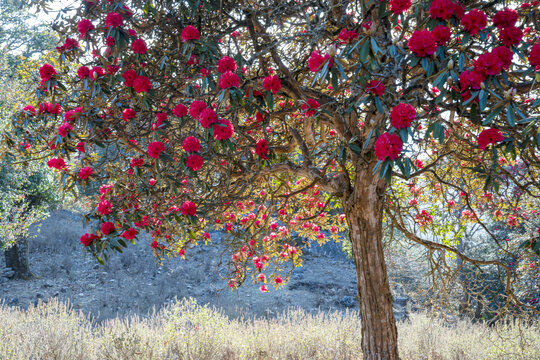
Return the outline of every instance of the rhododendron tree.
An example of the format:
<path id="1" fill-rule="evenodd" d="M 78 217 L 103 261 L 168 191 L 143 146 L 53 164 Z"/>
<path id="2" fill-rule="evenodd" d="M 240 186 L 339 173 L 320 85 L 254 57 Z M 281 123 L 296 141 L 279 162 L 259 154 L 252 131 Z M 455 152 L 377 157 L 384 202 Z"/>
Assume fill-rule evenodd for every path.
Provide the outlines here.
<path id="1" fill-rule="evenodd" d="M 39 112 L 20 111 L 13 119 L 15 130 L 5 140 L 29 143 L 56 169 L 65 190 L 94 181 L 102 185 L 95 199 L 95 210 L 86 216 L 89 229 L 80 241 L 99 261 L 135 240 L 139 232 L 151 232 L 151 249 L 158 255 L 189 256 L 189 248 L 200 241 L 209 242 L 208 228 L 228 232 L 232 249 L 229 286 L 234 289 L 250 278 L 265 292 L 285 284 L 290 269 L 301 265 L 302 247 L 338 239 L 347 230 L 351 241 L 358 282 L 365 359 L 398 359 L 397 334 L 383 250 L 383 226 L 393 228 L 413 243 L 428 248 L 431 260 L 446 265 L 455 257 L 474 266 L 498 266 L 504 282 L 507 310 L 522 307 L 534 310 L 515 296 L 513 269 L 489 253 L 479 260 L 459 251 L 459 232 L 470 223 L 483 224 L 496 216 L 511 217 L 513 226 L 538 220 L 525 203 L 539 196 L 538 177 L 537 74 L 540 61 L 536 2 L 524 7 L 492 3 L 458 2 L 453 0 L 415 1 L 248 1 L 158 2 L 110 0 L 81 2 L 82 10 L 57 24 L 63 35 L 84 40 L 84 46 L 64 51 L 60 55 L 90 69 L 62 71 L 44 65 L 33 105 Z M 523 251 L 539 251 L 538 233 L 530 233 Z M 504 253 L 507 244 L 484 226 L 489 239 Z M 59 132 L 66 122 L 65 112 L 77 108 L 78 116 Z M 76 143 L 83 141 L 87 152 L 76 152 Z M 459 207 L 464 216 L 449 216 Z M 493 195 L 488 201 L 482 194 L 489 189 Z"/>

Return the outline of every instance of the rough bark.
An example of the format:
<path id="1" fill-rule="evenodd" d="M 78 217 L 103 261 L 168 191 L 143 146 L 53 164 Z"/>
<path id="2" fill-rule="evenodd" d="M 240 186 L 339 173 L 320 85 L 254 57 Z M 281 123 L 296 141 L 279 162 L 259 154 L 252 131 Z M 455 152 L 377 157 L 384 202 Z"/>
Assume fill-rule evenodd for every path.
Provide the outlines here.
<path id="1" fill-rule="evenodd" d="M 5 257 L 6 267 L 11 268 L 14 272 L 13 278 L 23 279 L 27 280 L 33 278 L 34 276 L 30 269 L 29 262 L 29 256 L 28 239 L 25 237 L 19 237 L 16 242 L 16 243 L 5 251 Z"/>
<path id="2" fill-rule="evenodd" d="M 362 347 L 364 360 L 399 360 L 396 322 L 393 311 L 393 304 L 384 257 L 382 238 L 383 204 L 386 185 L 383 180 L 378 180 L 378 174 L 372 175 L 373 166 L 368 166 L 364 171 L 357 172 L 354 190 L 349 199 L 344 199 L 344 206 L 348 222 L 357 276 L 357 288 L 360 306 L 362 325 Z"/>

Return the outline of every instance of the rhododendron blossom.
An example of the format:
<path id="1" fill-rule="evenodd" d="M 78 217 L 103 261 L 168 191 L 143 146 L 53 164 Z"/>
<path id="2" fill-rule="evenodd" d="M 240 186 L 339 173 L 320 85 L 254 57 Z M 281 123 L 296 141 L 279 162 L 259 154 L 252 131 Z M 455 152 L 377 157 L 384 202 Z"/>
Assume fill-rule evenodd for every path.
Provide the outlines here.
<path id="1" fill-rule="evenodd" d="M 165 150 L 165 146 L 162 142 L 158 141 L 154 142 L 152 142 L 148 144 L 148 155 L 152 158 L 159 158 L 160 154 Z"/>
<path id="2" fill-rule="evenodd" d="M 478 140 L 478 145 L 480 149 L 485 150 L 488 144 L 495 144 L 504 140 L 504 136 L 502 135 L 501 131 L 495 128 L 489 128 L 491 129 L 486 129 L 481 132 L 478 137 L 477 142 Z"/>
<path id="3" fill-rule="evenodd" d="M 199 40 L 200 38 L 200 34 L 198 30 L 198 29 L 191 25 L 188 25 L 182 30 L 181 35 L 182 40 L 184 43 L 190 41 Z"/>
<path id="4" fill-rule="evenodd" d="M 401 103 L 396 106 L 392 108 L 390 115 L 391 121 L 392 126 L 397 129 L 405 128 L 410 126 L 412 121 L 416 118 L 416 112 L 413 106 L 405 103 Z"/>
<path id="5" fill-rule="evenodd" d="M 196 154 L 191 154 L 187 156 L 186 161 L 186 166 L 190 168 L 193 171 L 197 171 L 201 169 L 203 164 L 203 159 L 200 155 Z"/>
<path id="6" fill-rule="evenodd" d="M 482 11 L 477 9 L 474 9 L 469 12 L 465 14 L 461 20 L 461 24 L 466 32 L 467 31 L 472 35 L 476 35 L 479 31 L 484 29 L 487 25 L 487 18 L 486 14 Z"/>
<path id="7" fill-rule="evenodd" d="M 412 3 L 411 0 L 391 0 L 389 1 L 390 7 L 390 11 L 395 14 L 399 14 L 405 12 L 410 8 Z"/>
<path id="8" fill-rule="evenodd" d="M 276 94 L 281 88 L 281 82 L 279 78 L 280 77 L 273 75 L 275 76 L 267 76 L 263 81 L 263 87 L 267 90 L 271 92 L 272 94 Z"/>
<path id="9" fill-rule="evenodd" d="M 267 139 L 259 139 L 256 144 L 256 154 L 259 155 L 260 158 L 264 160 L 268 159 L 268 155 L 269 151 L 268 144 L 266 140 Z"/>
<path id="10" fill-rule="evenodd" d="M 197 152 L 200 150 L 201 146 L 200 141 L 196 138 L 192 136 L 189 136 L 183 141 L 182 146 L 185 152 Z"/>
<path id="11" fill-rule="evenodd" d="M 418 57 L 424 57 L 433 55 L 437 49 L 437 44 L 436 40 L 432 34 L 429 30 L 417 30 L 413 32 L 413 33 L 408 42 L 409 49 Z"/>
<path id="12" fill-rule="evenodd" d="M 375 153 L 376 157 L 380 160 L 384 160 L 388 157 L 389 159 L 394 160 L 398 158 L 403 148 L 403 144 L 399 136 L 385 132 L 378 137 L 375 143 Z"/>
<path id="13" fill-rule="evenodd" d="M 240 79 L 239 79 L 238 75 L 237 75 L 231 71 L 226 71 L 220 76 L 219 81 L 219 87 L 222 89 L 236 88 L 239 87 L 240 83 Z"/>
<path id="14" fill-rule="evenodd" d="M 83 179 L 88 179 L 89 176 L 93 174 L 93 170 L 92 168 L 87 166 L 88 167 L 85 167 L 81 168 L 78 174 L 79 178 L 85 180 Z"/>
<path id="15" fill-rule="evenodd" d="M 195 204 L 193 202 L 189 201 L 185 201 L 181 206 L 180 209 L 183 215 L 191 216 L 195 216 L 197 208 Z"/>
<path id="16" fill-rule="evenodd" d="M 217 69 L 219 73 L 224 73 L 228 71 L 232 71 L 233 72 L 237 70 L 237 64 L 235 60 L 230 57 L 226 56 L 224 56 L 218 61 L 217 65 L 218 65 Z"/>
<path id="17" fill-rule="evenodd" d="M 109 13 L 108 13 L 105 19 L 105 26 L 113 28 L 118 27 L 123 25 L 123 19 L 121 15 L 117 13 L 113 12 Z"/>
<path id="18" fill-rule="evenodd" d="M 314 115 L 315 115 L 317 109 L 319 109 L 320 105 L 315 99 L 307 99 L 305 104 L 302 105 L 302 110 L 306 116 L 310 117 Z"/>

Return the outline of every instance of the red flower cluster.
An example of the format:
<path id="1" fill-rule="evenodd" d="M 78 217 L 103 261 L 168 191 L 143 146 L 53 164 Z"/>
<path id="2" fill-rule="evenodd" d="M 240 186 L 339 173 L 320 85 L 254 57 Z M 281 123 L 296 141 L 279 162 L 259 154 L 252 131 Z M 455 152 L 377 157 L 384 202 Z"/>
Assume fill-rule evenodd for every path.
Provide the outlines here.
<path id="1" fill-rule="evenodd" d="M 190 216 L 195 216 L 197 208 L 195 204 L 193 202 L 189 201 L 186 201 L 181 205 L 180 210 L 183 215 Z"/>
<path id="2" fill-rule="evenodd" d="M 39 73 L 41 78 L 42 83 L 43 83 L 50 80 L 53 76 L 57 74 L 57 73 L 53 66 L 47 63 L 42 65 L 39 69 Z"/>
<path id="3" fill-rule="evenodd" d="M 238 88 L 240 84 L 240 80 L 238 76 L 239 75 L 237 75 L 231 71 L 226 71 L 228 72 L 223 73 L 220 78 L 219 81 L 219 87 L 222 89 L 234 88 L 232 87 Z"/>
<path id="4" fill-rule="evenodd" d="M 70 38 L 66 38 L 66 39 L 63 45 L 59 47 L 55 47 L 58 52 L 62 52 L 70 50 L 74 48 L 78 48 L 79 47 L 79 43 L 74 39 Z"/>
<path id="5" fill-rule="evenodd" d="M 58 129 L 58 132 L 61 137 L 66 137 L 69 131 L 73 130 L 72 126 L 67 122 L 63 123 Z"/>
<path id="6" fill-rule="evenodd" d="M 28 105 L 24 107 L 23 108 L 22 110 L 29 113 L 30 115 L 35 116 L 36 114 L 36 110 L 33 106 L 29 105 Z"/>
<path id="7" fill-rule="evenodd" d="M 381 96 L 384 94 L 385 88 L 384 84 L 380 81 L 376 80 L 372 80 L 366 83 L 366 92 L 377 96 Z"/>
<path id="8" fill-rule="evenodd" d="M 142 158 L 132 158 L 131 161 L 131 167 L 133 167 L 134 168 L 143 166 L 144 162 L 144 159 Z"/>
<path id="9" fill-rule="evenodd" d="M 310 117 L 314 115 L 315 115 L 316 111 L 320 106 L 320 104 L 314 99 L 307 99 L 305 104 L 302 105 L 302 110 L 306 116 Z"/>
<path id="10" fill-rule="evenodd" d="M 200 36 L 198 29 L 191 25 L 188 25 L 187 27 L 182 30 L 181 35 L 182 40 L 184 43 L 188 41 L 195 40 L 199 40 Z"/>
<path id="11" fill-rule="evenodd" d="M 182 146 L 185 152 L 197 152 L 200 150 L 201 146 L 200 141 L 196 138 L 192 136 L 189 136 L 183 141 Z"/>
<path id="12" fill-rule="evenodd" d="M 77 151 L 82 152 L 80 153 L 84 153 L 86 151 L 85 146 L 85 142 L 81 142 L 77 143 L 76 147 Z"/>
<path id="13" fill-rule="evenodd" d="M 187 156 L 186 162 L 186 166 L 190 168 L 191 170 L 196 171 L 200 170 L 202 167 L 203 163 L 203 159 L 200 155 L 196 154 L 191 154 Z"/>
<path id="14" fill-rule="evenodd" d="M 487 145 L 492 144 L 494 144 L 500 142 L 504 140 L 504 136 L 502 135 L 501 131 L 495 128 L 489 128 L 491 129 L 486 129 L 481 132 L 478 137 L 477 140 L 479 147 L 482 151 L 486 149 Z"/>
<path id="15" fill-rule="evenodd" d="M 88 167 L 85 167 L 81 168 L 78 174 L 79 178 L 82 179 L 86 179 L 91 175 L 93 174 L 93 170 L 92 168 L 87 166 Z"/>
<path id="16" fill-rule="evenodd" d="M 207 104 L 203 101 L 200 101 L 196 100 L 192 102 L 189 109 L 189 112 L 192 118 L 196 119 L 199 118 L 200 115 L 203 110 L 207 108 Z"/>
<path id="17" fill-rule="evenodd" d="M 412 3 L 411 0 L 390 0 L 389 5 L 390 3 L 390 11 L 395 14 L 399 14 L 405 12 L 410 8 Z"/>
<path id="18" fill-rule="evenodd" d="M 263 82 L 263 86 L 266 90 L 271 92 L 272 94 L 276 94 L 281 88 L 281 82 L 278 76 L 274 75 L 275 76 L 268 76 L 264 78 Z"/>
<path id="19" fill-rule="evenodd" d="M 404 103 L 400 103 L 392 109 L 390 114 L 391 120 L 391 124 L 394 128 L 399 129 L 406 128 L 410 126 L 412 121 L 416 118 L 416 112 L 413 106 L 409 104 Z"/>
<path id="20" fill-rule="evenodd" d="M 540 43 L 539 43 L 532 45 L 529 55 L 528 59 L 531 66 L 533 66 L 536 68 L 540 67 Z"/>
<path id="21" fill-rule="evenodd" d="M 41 104 L 38 109 L 39 113 L 59 114 L 62 112 L 62 108 L 61 108 L 60 104 L 57 103 L 53 104 L 48 102 L 44 102 L 46 103 Z"/>
<path id="22" fill-rule="evenodd" d="M 111 213 L 112 209 L 112 203 L 107 200 L 103 200 L 98 203 L 97 210 L 100 215 L 107 215 Z"/>
<path id="23" fill-rule="evenodd" d="M 500 11 L 498 11 L 492 19 L 494 24 L 498 29 L 502 29 L 515 26 L 516 23 L 519 17 L 519 15 L 515 10 L 507 8 L 504 9 Z"/>
<path id="24" fill-rule="evenodd" d="M 358 34 L 356 31 L 352 30 L 348 30 L 344 28 L 344 29 L 341 30 L 338 36 L 338 38 L 342 44 L 350 43 L 351 42 L 357 38 L 358 38 Z"/>
<path id="25" fill-rule="evenodd" d="M 135 110 L 130 108 L 127 108 L 123 110 L 122 113 L 123 120 L 127 122 L 135 117 L 137 114 Z"/>
<path id="26" fill-rule="evenodd" d="M 378 159 L 382 161 L 389 157 L 392 161 L 398 158 L 403 148 L 403 144 L 399 136 L 386 132 L 379 136 L 375 143 L 375 154 Z"/>
<path id="27" fill-rule="evenodd" d="M 181 104 L 178 104 L 173 108 L 172 113 L 177 117 L 183 117 L 187 115 L 188 111 L 187 107 L 185 105 Z"/>
<path id="28" fill-rule="evenodd" d="M 52 158 L 47 162 L 47 166 L 50 168 L 54 168 L 58 170 L 63 170 L 67 169 L 67 165 L 64 159 L 60 158 Z"/>
<path id="29" fill-rule="evenodd" d="M 420 213 L 415 216 L 415 219 L 419 222 L 420 226 L 425 226 L 432 222 L 433 219 L 429 212 L 425 210 L 422 210 Z"/>
<path id="30" fill-rule="evenodd" d="M 517 45 L 520 43 L 523 37 L 523 33 L 521 29 L 517 27 L 511 26 L 500 30 L 499 36 L 499 40 L 500 40 L 502 44 L 509 47 Z"/>
<path id="31" fill-rule="evenodd" d="M 94 240 L 99 238 L 99 237 L 93 234 L 91 234 L 85 233 L 85 234 L 81 236 L 80 241 L 82 245 L 86 247 L 90 245 L 93 241 Z"/>
<path id="32" fill-rule="evenodd" d="M 451 18 L 454 13 L 455 5 L 452 0 L 434 0 L 431 4 L 429 11 L 430 17 L 436 19 L 447 20 Z"/>
<path id="33" fill-rule="evenodd" d="M 424 57 L 433 55 L 437 49 L 437 43 L 435 38 L 429 30 L 415 30 L 410 38 L 408 42 L 408 46 L 411 51 L 418 57 Z"/>
<path id="34" fill-rule="evenodd" d="M 459 81 L 461 90 L 464 91 L 472 89 L 473 90 L 478 90 L 481 88 L 481 84 L 484 80 L 484 77 L 479 73 L 473 70 L 465 70 L 460 76 Z"/>
<path id="35" fill-rule="evenodd" d="M 114 223 L 110 222 L 106 222 L 101 225 L 100 229 L 103 234 L 106 235 L 113 233 L 115 231 L 115 227 Z"/>
<path id="36" fill-rule="evenodd" d="M 78 22 L 77 27 L 81 39 L 82 39 L 86 36 L 88 32 L 95 29 L 95 28 L 91 21 L 87 19 L 83 19 Z"/>
<path id="37" fill-rule="evenodd" d="M 461 24 L 466 32 L 467 31 L 472 35 L 476 35 L 479 31 L 484 29 L 487 25 L 487 18 L 486 14 L 482 11 L 477 9 L 474 9 L 469 12 L 463 16 L 461 20 Z"/>
<path id="38" fill-rule="evenodd" d="M 144 40 L 139 38 L 139 39 L 134 40 L 131 45 L 131 47 L 134 53 L 137 54 L 145 54 L 147 51 L 148 50 L 146 44 Z"/>
<path id="39" fill-rule="evenodd" d="M 132 240 L 136 237 L 137 233 L 137 230 L 131 227 L 129 229 L 124 231 L 121 235 L 121 237 L 125 238 L 127 240 Z"/>
<path id="40" fill-rule="evenodd" d="M 123 25 L 123 19 L 121 15 L 117 13 L 113 12 L 109 13 L 108 13 L 105 19 L 105 26 L 113 28 L 118 27 Z"/>
<path id="41" fill-rule="evenodd" d="M 144 92 L 147 93 L 151 88 L 151 83 L 149 79 L 145 76 L 138 76 L 133 83 L 133 89 L 138 93 Z"/>
<path id="42" fill-rule="evenodd" d="M 268 159 L 269 148 L 266 139 L 262 139 L 264 138 L 261 139 L 257 141 L 255 151 L 257 155 L 259 155 L 260 158 L 264 160 Z"/>
<path id="43" fill-rule="evenodd" d="M 443 25 L 437 25 L 431 32 L 436 41 L 438 46 L 443 46 L 450 40 L 451 36 L 451 32 L 449 28 L 447 26 Z"/>
<path id="44" fill-rule="evenodd" d="M 237 70 L 237 64 L 233 58 L 227 56 L 223 56 L 218 62 L 218 69 L 217 67 L 218 72 L 223 73 L 228 72 L 226 71 L 231 71 L 233 72 Z"/>
<path id="45" fill-rule="evenodd" d="M 160 154 L 165 150 L 165 145 L 160 141 L 155 141 L 157 142 L 152 142 L 148 144 L 148 154 L 151 158 L 155 158 L 155 159 L 159 158 Z"/>
<path id="46" fill-rule="evenodd" d="M 217 122 L 218 121 L 218 117 L 214 110 L 210 108 L 206 108 L 200 112 L 200 115 L 198 116 L 199 122 L 203 128 L 207 129 L 208 128 L 213 124 Z"/>
<path id="47" fill-rule="evenodd" d="M 215 140 L 226 140 L 232 137 L 232 136 L 234 132 L 234 127 L 229 121 L 225 119 L 220 119 L 217 123 L 213 124 L 214 136 Z"/>
<path id="48" fill-rule="evenodd" d="M 323 57 L 324 56 L 320 55 L 318 51 L 313 51 L 311 54 L 310 58 L 308 60 L 308 66 L 311 72 L 317 72 L 322 68 L 324 63 L 330 58 L 329 54 L 327 54 Z"/>

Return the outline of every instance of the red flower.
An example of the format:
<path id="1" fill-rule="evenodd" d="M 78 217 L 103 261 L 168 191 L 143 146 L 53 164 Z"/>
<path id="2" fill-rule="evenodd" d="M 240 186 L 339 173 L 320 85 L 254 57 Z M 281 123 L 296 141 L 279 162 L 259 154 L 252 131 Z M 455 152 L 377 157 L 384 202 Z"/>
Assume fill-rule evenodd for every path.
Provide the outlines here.
<path id="1" fill-rule="evenodd" d="M 446 26 L 442 25 L 439 25 L 434 28 L 431 32 L 436 41 L 438 45 L 443 46 L 449 41 L 451 37 L 451 33 L 450 29 Z"/>
<path id="2" fill-rule="evenodd" d="M 165 145 L 160 141 L 155 141 L 157 142 L 152 142 L 148 144 L 148 154 L 151 158 L 155 158 L 155 159 L 159 158 L 161 152 L 165 150 Z"/>
<path id="3" fill-rule="evenodd" d="M 138 76 L 136 71 L 134 70 L 126 70 L 122 75 L 122 76 L 124 79 L 124 85 L 128 87 L 134 86 L 133 85 Z"/>
<path id="4" fill-rule="evenodd" d="M 49 81 L 53 76 L 57 74 L 57 73 L 53 66 L 49 64 L 45 63 L 47 64 L 43 64 L 39 69 L 39 72 L 42 82 Z"/>
<path id="5" fill-rule="evenodd" d="M 320 106 L 320 104 L 314 99 L 307 99 L 305 104 L 302 105 L 302 110 L 306 116 L 310 117 L 314 115 L 315 115 L 316 111 Z"/>
<path id="6" fill-rule="evenodd" d="M 218 121 L 218 117 L 214 110 L 210 108 L 206 108 L 200 112 L 199 119 L 199 121 L 202 127 L 206 129 L 210 127 L 210 126 Z"/>
<path id="7" fill-rule="evenodd" d="M 23 108 L 22 110 L 28 113 L 33 116 L 37 115 L 36 114 L 36 110 L 33 106 L 29 105 L 28 105 L 24 107 Z"/>
<path id="8" fill-rule="evenodd" d="M 271 92 L 272 94 L 276 94 L 281 88 L 281 82 L 279 78 L 280 77 L 273 75 L 275 76 L 268 76 L 264 78 L 263 82 L 263 86 L 266 90 Z"/>
<path id="9" fill-rule="evenodd" d="M 366 92 L 377 96 L 381 96 L 383 95 L 385 91 L 385 87 L 383 83 L 381 81 L 377 80 L 370 80 L 370 81 L 366 83 Z"/>
<path id="10" fill-rule="evenodd" d="M 283 279 L 279 276 L 278 276 L 274 279 L 276 280 L 274 280 L 277 285 L 281 284 L 283 281 Z"/>
<path id="11" fill-rule="evenodd" d="M 390 114 L 391 120 L 391 124 L 394 128 L 399 129 L 405 128 L 409 127 L 411 123 L 416 117 L 416 112 L 413 106 L 409 104 L 404 103 L 400 103 L 392 109 Z"/>
<path id="12" fill-rule="evenodd" d="M 264 160 L 268 159 L 268 156 L 269 150 L 267 141 L 265 139 L 261 139 L 257 141 L 255 150 L 256 154 L 260 156 L 260 158 Z"/>
<path id="13" fill-rule="evenodd" d="M 238 88 L 240 84 L 240 80 L 238 76 L 239 75 L 237 75 L 231 71 L 226 71 L 228 72 L 223 73 L 220 78 L 219 81 L 219 87 L 222 89 L 226 89 L 234 87 Z"/>
<path id="14" fill-rule="evenodd" d="M 134 90 L 138 93 L 144 92 L 148 92 L 151 88 L 151 83 L 149 79 L 145 76 L 138 76 L 135 80 L 133 84 L 133 86 Z"/>
<path id="15" fill-rule="evenodd" d="M 66 122 L 58 128 L 58 132 L 61 137 L 63 137 L 67 136 L 68 132 L 74 129 L 72 127 L 69 123 Z"/>
<path id="16" fill-rule="evenodd" d="M 489 75 L 496 75 L 500 73 L 502 69 L 502 63 L 500 59 L 495 55 L 491 53 L 486 53 L 479 56 L 474 63 L 474 69 L 485 77 Z"/>
<path id="17" fill-rule="evenodd" d="M 481 88 L 481 84 L 484 80 L 485 79 L 481 74 L 476 71 L 472 70 L 471 71 L 465 70 L 460 76 L 459 81 L 461 90 L 464 91 L 469 89 L 478 90 Z"/>
<path id="18" fill-rule="evenodd" d="M 110 222 L 104 222 L 101 226 L 100 228 L 102 233 L 105 235 L 111 234 L 111 233 L 115 231 L 115 227 L 114 223 Z"/>
<path id="19" fill-rule="evenodd" d="M 434 37 L 429 30 L 415 30 L 410 38 L 408 42 L 408 46 L 411 51 L 418 57 L 424 57 L 433 55 L 437 49 L 437 45 L 436 41 Z"/>
<path id="20" fill-rule="evenodd" d="M 93 169 L 90 167 L 84 167 L 82 168 L 81 168 L 78 175 L 80 179 L 86 179 L 91 175 L 93 174 Z"/>
<path id="21" fill-rule="evenodd" d="M 96 66 L 94 66 L 90 71 L 89 77 L 92 81 L 97 79 L 98 78 L 103 76 L 107 73 L 105 71 L 102 67 Z"/>
<path id="22" fill-rule="evenodd" d="M 113 27 L 111 28 L 122 26 L 123 24 L 123 19 L 121 15 L 117 13 L 113 12 L 109 13 L 108 13 L 105 19 L 105 23 L 106 27 Z"/>
<path id="23" fill-rule="evenodd" d="M 464 5 L 458 2 L 457 2 L 455 3 L 454 4 L 454 13 L 453 11 L 454 16 L 458 19 L 461 19 L 464 15 L 465 9 Z"/>
<path id="24" fill-rule="evenodd" d="M 44 113 L 46 112 L 52 114 L 60 114 L 62 110 L 61 106 L 57 103 L 54 104 L 46 102 L 40 105 L 38 110 L 40 113 Z"/>
<path id="25" fill-rule="evenodd" d="M 234 132 L 234 128 L 232 124 L 227 120 L 226 119 L 222 119 L 217 122 L 218 123 L 213 124 L 214 136 L 215 140 L 226 140 L 232 137 L 232 136 Z"/>
<path id="26" fill-rule="evenodd" d="M 197 152 L 201 149 L 200 141 L 196 138 L 192 136 L 189 136 L 183 141 L 182 146 L 185 152 Z"/>
<path id="27" fill-rule="evenodd" d="M 159 244 L 157 241 L 154 241 L 150 244 L 151 248 L 155 249 L 158 248 Z"/>
<path id="28" fill-rule="evenodd" d="M 508 69 L 512 63 L 513 55 L 513 51 L 508 48 L 504 46 L 501 46 L 494 48 L 491 52 L 499 61 L 502 69 Z"/>
<path id="29" fill-rule="evenodd" d="M 81 40 L 82 39 L 86 36 L 88 32 L 95 29 L 95 28 L 91 21 L 87 19 L 81 19 L 77 24 L 77 28 L 80 35 Z"/>
<path id="30" fill-rule="evenodd" d="M 237 68 L 237 64 L 234 59 L 231 58 L 227 56 L 223 56 L 218 62 L 218 69 L 217 67 L 218 72 L 223 73 L 230 71 L 234 72 Z"/>
<path id="31" fill-rule="evenodd" d="M 190 168 L 193 171 L 197 171 L 201 169 L 203 164 L 203 159 L 200 155 L 196 154 L 190 154 L 186 159 L 186 166 Z"/>
<path id="32" fill-rule="evenodd" d="M 199 40 L 200 36 L 198 29 L 191 25 L 189 25 L 183 29 L 181 33 L 182 42 L 186 43 L 185 42 L 193 40 Z"/>
<path id="33" fill-rule="evenodd" d="M 183 117 L 187 115 L 188 111 L 186 106 L 182 104 L 177 104 L 173 109 L 172 111 L 174 116 L 179 117 Z"/>
<path id="34" fill-rule="evenodd" d="M 519 15 L 515 10 L 507 8 L 504 9 L 499 11 L 498 11 L 492 19 L 495 26 L 499 29 L 516 26 L 515 25 L 519 17 Z"/>
<path id="35" fill-rule="evenodd" d="M 137 113 L 134 109 L 128 108 L 127 108 L 122 111 L 122 116 L 123 120 L 127 122 L 132 119 L 137 115 Z"/>
<path id="36" fill-rule="evenodd" d="M 313 51 L 311 54 L 310 58 L 308 60 L 308 66 L 311 72 L 317 72 L 322 68 L 324 63 L 329 59 L 329 54 L 326 54 L 324 58 L 322 55 L 320 55 L 318 51 Z"/>
<path id="37" fill-rule="evenodd" d="M 494 144 L 500 142 L 504 140 L 504 136 L 502 135 L 501 131 L 495 128 L 489 128 L 491 129 L 486 129 L 481 132 L 478 137 L 477 140 L 479 147 L 481 150 L 485 150 L 487 145 L 492 144 Z"/>
<path id="38" fill-rule="evenodd" d="M 139 38 L 133 41 L 131 47 L 134 53 L 137 54 L 145 54 L 147 51 L 148 50 L 146 44 L 144 40 Z"/>
<path id="39" fill-rule="evenodd" d="M 142 158 L 134 158 L 132 159 L 131 160 L 131 167 L 133 167 L 134 168 L 143 166 L 144 162 L 144 159 Z"/>
<path id="40" fill-rule="evenodd" d="M 190 216 L 195 216 L 197 208 L 195 204 L 193 202 L 189 201 L 186 201 L 181 205 L 180 210 L 183 215 Z"/>
<path id="41" fill-rule="evenodd" d="M 390 0 L 389 5 L 390 3 L 390 11 L 395 14 L 399 14 L 407 11 L 410 7 L 412 3 L 411 0 Z"/>
<path id="42" fill-rule="evenodd" d="M 64 159 L 60 158 L 52 158 L 47 162 L 47 166 L 50 168 L 54 168 L 59 170 L 63 170 L 67 168 L 67 164 L 65 163 Z"/>
<path id="43" fill-rule="evenodd" d="M 128 230 L 124 231 L 121 235 L 121 237 L 125 238 L 127 240 L 132 240 L 136 237 L 137 233 L 137 230 L 131 227 Z"/>
<path id="44" fill-rule="evenodd" d="M 107 200 L 103 200 L 98 203 L 97 212 L 102 215 L 107 215 L 111 213 L 112 209 L 112 203 L 111 203 Z"/>
<path id="45" fill-rule="evenodd" d="M 189 110 L 189 112 L 192 118 L 197 119 L 200 115 L 203 110 L 207 108 L 207 104 L 205 102 L 196 100 L 191 103 Z"/>
<path id="46" fill-rule="evenodd" d="M 461 25 L 463 26 L 464 30 L 470 32 L 471 35 L 476 35 L 479 31 L 484 29 L 487 24 L 487 17 L 484 12 L 477 9 L 474 9 L 469 12 L 465 14 L 461 20 Z"/>
<path id="47" fill-rule="evenodd" d="M 76 146 L 77 151 L 81 152 L 82 153 L 86 152 L 85 151 L 85 142 L 78 142 Z"/>
<path id="48" fill-rule="evenodd" d="M 454 13 L 454 9 L 455 7 L 454 3 L 450 0 L 434 0 L 431 4 L 429 11 L 430 17 L 436 19 L 447 20 L 451 18 Z"/>
<path id="49" fill-rule="evenodd" d="M 531 66 L 536 67 L 540 67 L 540 43 L 534 44 L 531 48 L 528 59 Z"/>
<path id="50" fill-rule="evenodd" d="M 375 154 L 378 159 L 382 161 L 389 157 L 392 161 L 398 158 L 403 148 L 403 144 L 399 136 L 386 132 L 379 136 L 375 143 Z"/>
<path id="51" fill-rule="evenodd" d="M 73 48 L 77 48 L 79 47 L 79 43 L 74 39 L 70 38 L 66 38 L 66 39 L 63 45 L 59 47 L 56 47 L 56 50 L 59 52 L 67 51 L 73 49 Z"/>
<path id="52" fill-rule="evenodd" d="M 99 238 L 99 237 L 93 234 L 91 234 L 85 233 L 85 234 L 81 236 L 80 241 L 81 244 L 86 247 L 90 245 L 93 241 L 94 240 Z"/>
<path id="53" fill-rule="evenodd" d="M 344 28 L 345 29 L 342 29 L 338 36 L 338 38 L 341 42 L 343 44 L 352 42 L 354 39 L 358 38 L 358 34 L 356 31 L 352 30 L 350 30 L 350 31 Z"/>
<path id="54" fill-rule="evenodd" d="M 502 44 L 507 46 L 510 47 L 516 45 L 518 45 L 521 41 L 523 37 L 523 33 L 521 29 L 513 26 L 509 27 L 507 27 L 501 30 L 500 31 L 499 35 L 499 39 L 502 43 Z"/>

